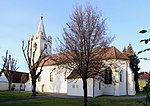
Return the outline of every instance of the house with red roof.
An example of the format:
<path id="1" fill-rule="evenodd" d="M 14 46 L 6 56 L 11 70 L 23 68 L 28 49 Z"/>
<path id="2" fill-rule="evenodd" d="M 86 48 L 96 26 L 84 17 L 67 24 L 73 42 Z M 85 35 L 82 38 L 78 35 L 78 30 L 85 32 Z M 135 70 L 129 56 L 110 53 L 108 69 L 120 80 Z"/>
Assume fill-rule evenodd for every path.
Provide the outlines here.
<path id="1" fill-rule="evenodd" d="M 22 72 L 16 71 L 11 71 L 12 81 L 11 88 L 12 90 L 21 91 L 25 91 L 25 84 L 29 79 L 29 73 Z M 5 75 L 5 70 L 0 77 L 0 90 L 8 90 L 8 79 L 7 81 L 8 78 L 6 73 Z"/>

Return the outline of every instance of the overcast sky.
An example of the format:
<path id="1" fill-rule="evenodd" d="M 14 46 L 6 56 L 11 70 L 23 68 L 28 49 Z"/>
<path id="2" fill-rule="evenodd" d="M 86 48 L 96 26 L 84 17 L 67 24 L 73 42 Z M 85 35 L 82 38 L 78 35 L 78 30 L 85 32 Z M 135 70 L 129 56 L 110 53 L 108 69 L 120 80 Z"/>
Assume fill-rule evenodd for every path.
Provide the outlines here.
<path id="1" fill-rule="evenodd" d="M 53 49 L 55 46 L 55 37 L 61 37 L 63 32 L 63 27 L 66 27 L 66 23 L 69 21 L 69 17 L 73 11 L 75 5 L 81 5 L 85 6 L 87 3 L 91 3 L 92 7 L 97 7 L 99 11 L 102 11 L 103 17 L 107 19 L 106 21 L 107 27 L 108 35 L 116 37 L 112 45 L 119 49 L 121 51 L 123 50 L 124 46 L 128 46 L 129 43 L 131 43 L 136 53 L 137 51 L 150 47 L 150 43 L 147 45 L 142 44 L 138 44 L 141 39 L 150 37 L 150 33 L 148 34 L 142 35 L 138 33 L 141 29 L 145 29 L 150 30 L 150 0 L 0 0 L 0 56 L 4 56 L 6 50 L 9 50 L 9 53 L 18 61 L 19 71 L 27 71 L 28 69 L 21 50 L 21 44 L 22 40 L 28 41 L 30 34 L 35 34 L 36 33 L 40 18 L 41 14 L 45 18 L 43 19 L 46 32 L 47 36 L 51 35 L 53 39 Z M 150 71 L 150 61 L 141 61 L 140 66 L 142 71 Z M 150 52 L 139 55 L 139 57 L 145 57 L 150 58 Z M 2 65 L 2 60 L 0 57 L 0 68 Z"/>

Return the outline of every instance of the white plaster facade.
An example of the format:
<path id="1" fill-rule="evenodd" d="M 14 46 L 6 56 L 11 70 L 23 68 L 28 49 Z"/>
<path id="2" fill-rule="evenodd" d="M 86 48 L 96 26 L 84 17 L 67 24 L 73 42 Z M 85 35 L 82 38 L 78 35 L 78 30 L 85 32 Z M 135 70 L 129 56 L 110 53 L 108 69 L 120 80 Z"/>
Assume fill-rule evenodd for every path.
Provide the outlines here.
<path id="1" fill-rule="evenodd" d="M 66 73 L 66 69 L 59 66 L 45 66 L 44 68 L 43 66 L 43 71 L 37 80 L 36 86 L 37 84 L 36 91 L 42 92 L 46 92 L 61 93 L 67 93 L 67 80 L 65 76 L 68 76 L 69 73 Z M 26 83 L 26 91 L 31 91 L 31 79 L 30 77 L 30 81 Z"/>
<path id="2" fill-rule="evenodd" d="M 15 91 L 24 91 L 25 89 L 25 84 L 23 83 L 13 83 L 11 84 L 12 88 L 14 88 Z"/>
<path id="3" fill-rule="evenodd" d="M 115 69 L 111 67 L 112 73 L 112 84 L 105 84 L 103 80 L 102 82 L 101 79 L 97 78 L 99 76 L 95 76 L 95 78 L 90 78 L 87 80 L 88 96 L 93 97 L 103 95 L 112 95 L 116 96 L 125 95 L 135 95 L 134 81 L 134 77 L 133 74 L 128 65 L 129 63 L 129 61 L 117 60 L 116 61 L 117 65 L 116 69 Z M 83 84 L 81 79 L 68 79 L 67 82 L 67 95 L 82 96 L 83 96 Z M 120 78 L 121 76 L 121 80 Z"/>
<path id="4" fill-rule="evenodd" d="M 0 90 L 8 90 L 8 81 L 5 75 L 4 74 L 3 72 L 2 75 L 0 77 Z M 13 89 L 14 87 L 14 90 L 19 91 L 21 90 L 25 90 L 25 84 L 23 83 L 12 83 L 11 85 Z"/>
<path id="5" fill-rule="evenodd" d="M 34 35 L 30 35 L 30 40 L 29 38 L 30 44 L 30 50 L 29 48 L 30 52 L 29 50 L 30 53 L 28 53 L 32 56 L 33 56 L 33 52 L 35 49 L 35 44 L 37 47 L 37 49 L 35 53 L 36 55 L 34 57 L 34 61 L 37 61 L 38 57 L 39 57 L 42 50 L 46 47 L 46 50 L 44 50 L 44 54 L 46 55 L 51 54 L 52 42 L 52 37 L 50 36 L 46 37 L 46 35 L 43 23 L 43 17 L 41 16 L 40 22 L 38 26 L 38 29 L 35 36 Z"/>
<path id="6" fill-rule="evenodd" d="M 135 95 L 134 80 L 133 82 L 134 78 L 133 74 L 128 65 L 129 64 L 128 61 L 118 60 L 116 60 L 116 63 L 118 63 L 118 67 L 115 69 L 111 68 L 112 70 L 112 78 L 113 83 L 111 84 L 104 84 L 104 81 L 101 81 L 98 77 L 100 76 L 96 76 L 93 78 L 89 78 L 87 81 L 88 92 L 88 96 L 93 97 L 103 95 L 112 95 L 116 96 L 125 95 Z M 62 93 L 67 93 L 67 95 L 79 96 L 83 96 L 83 86 L 82 79 L 66 79 L 66 77 L 70 74 L 69 69 L 67 72 L 69 73 L 65 73 L 67 69 L 64 68 L 60 66 L 54 65 L 52 66 L 45 66 L 43 67 L 43 71 L 40 76 L 38 80 L 37 78 L 37 85 L 36 90 L 40 92 Z M 31 80 L 30 78 L 30 82 L 26 83 L 26 91 L 31 91 Z M 120 73 L 122 78 L 120 79 Z"/>
<path id="7" fill-rule="evenodd" d="M 5 75 L 4 74 L 3 72 L 2 75 L 0 77 L 0 90 L 8 90 L 8 81 Z"/>
<path id="8" fill-rule="evenodd" d="M 88 92 L 88 96 L 95 97 L 93 96 L 106 95 L 113 95 L 117 96 L 122 95 L 134 95 L 135 93 L 134 87 L 133 74 L 129 67 L 129 60 L 117 59 L 113 59 L 115 60 L 108 60 L 112 62 L 112 61 L 117 65 L 116 69 L 110 66 L 112 71 L 112 81 L 115 83 L 109 84 L 105 84 L 100 80 L 97 79 L 98 76 L 95 76 L 95 78 L 90 78 L 87 80 Z M 65 69 L 66 68 L 61 67 L 61 65 L 48 65 L 50 66 L 45 66 L 43 67 L 43 71 L 37 81 L 36 88 L 37 91 L 42 92 L 64 93 L 67 93 L 67 95 L 82 96 L 83 96 L 83 84 L 81 79 L 66 79 L 67 77 L 70 73 L 70 71 Z M 42 46 L 47 43 L 50 45 L 48 49 L 48 51 L 51 51 L 51 46 L 52 42 L 51 40 L 47 41 L 48 40 L 46 36 L 42 18 L 41 18 L 37 33 L 35 37 L 33 36 L 31 36 L 30 41 L 31 39 L 34 43 L 36 42 L 39 49 L 37 50 L 36 55 L 38 58 L 41 49 L 45 46 Z M 31 76 L 30 79 L 26 84 L 26 91 L 31 91 Z M 121 82 L 120 79 L 120 74 L 121 76 Z M 51 37 L 47 37 L 50 39 L 51 39 Z M 52 52 L 48 52 L 48 54 L 50 53 Z M 44 36 L 44 40 L 43 38 Z"/>

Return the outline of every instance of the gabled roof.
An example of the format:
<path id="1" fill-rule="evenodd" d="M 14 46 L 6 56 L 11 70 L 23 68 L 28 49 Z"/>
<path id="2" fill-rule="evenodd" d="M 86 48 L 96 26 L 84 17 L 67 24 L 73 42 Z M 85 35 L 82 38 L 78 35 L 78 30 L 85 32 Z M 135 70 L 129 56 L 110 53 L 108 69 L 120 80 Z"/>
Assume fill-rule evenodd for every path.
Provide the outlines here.
<path id="1" fill-rule="evenodd" d="M 12 79 L 12 83 L 26 83 L 29 79 L 29 73 L 22 72 L 12 71 L 11 70 Z M 4 71 L 4 73 L 7 79 L 7 75 L 5 73 Z"/>
<path id="2" fill-rule="evenodd" d="M 114 47 L 104 48 L 105 50 L 106 51 L 102 53 L 105 53 L 103 55 L 99 55 L 103 57 L 101 58 L 104 60 L 114 59 L 123 60 L 128 60 L 130 59 L 126 56 L 115 47 L 113 46 Z M 44 66 L 58 65 L 59 64 L 52 59 L 53 58 L 55 58 L 56 61 L 58 57 L 63 59 L 64 58 L 62 54 L 60 53 L 56 54 L 53 54 L 46 58 L 49 58 L 49 60 L 45 62 Z"/>
<path id="3" fill-rule="evenodd" d="M 119 59 L 124 60 L 128 60 L 130 59 L 126 56 L 115 47 L 114 46 L 112 47 L 106 48 L 106 50 L 103 57 L 104 57 L 104 61 L 106 59 Z"/>
<path id="4" fill-rule="evenodd" d="M 15 83 L 26 83 L 29 79 L 29 73 L 19 72 L 13 71 L 13 78 L 12 82 Z"/>

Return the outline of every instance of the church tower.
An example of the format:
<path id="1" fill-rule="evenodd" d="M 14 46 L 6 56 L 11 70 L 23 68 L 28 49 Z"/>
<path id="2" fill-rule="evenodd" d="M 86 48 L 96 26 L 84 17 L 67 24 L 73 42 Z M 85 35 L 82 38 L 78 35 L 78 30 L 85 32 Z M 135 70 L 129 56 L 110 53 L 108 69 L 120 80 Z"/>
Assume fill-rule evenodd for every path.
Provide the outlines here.
<path id="1" fill-rule="evenodd" d="M 30 47 L 29 45 L 30 49 L 29 48 L 31 58 L 33 58 L 33 52 L 35 51 L 34 59 L 35 63 L 39 57 L 41 52 L 43 51 L 41 50 L 44 50 L 43 54 L 44 52 L 44 55 L 49 55 L 51 54 L 52 44 L 52 37 L 50 36 L 47 37 L 45 31 L 43 21 L 43 16 L 41 16 L 37 31 L 35 36 L 33 35 L 30 36 Z M 36 52 L 35 49 L 35 47 L 36 48 Z M 45 51 L 44 48 L 45 48 L 46 48 Z"/>

